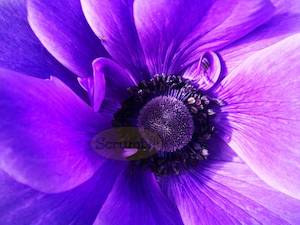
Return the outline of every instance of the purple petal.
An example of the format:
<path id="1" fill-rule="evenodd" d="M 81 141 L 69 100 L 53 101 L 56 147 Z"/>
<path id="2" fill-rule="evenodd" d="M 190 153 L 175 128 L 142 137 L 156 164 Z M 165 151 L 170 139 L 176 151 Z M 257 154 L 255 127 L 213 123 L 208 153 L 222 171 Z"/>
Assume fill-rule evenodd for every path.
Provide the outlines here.
<path id="1" fill-rule="evenodd" d="M 220 146 L 214 145 L 223 152 L 218 152 L 219 156 L 205 162 L 197 168 L 179 176 L 162 177 L 161 184 L 162 189 L 169 197 L 175 201 L 182 217 L 184 224 L 194 225 L 203 224 L 273 224 L 281 225 L 286 224 L 298 224 L 300 221 L 300 201 L 292 198 L 269 187 L 252 172 L 250 168 L 235 155 L 232 150 L 223 143 L 218 143 Z"/>
<path id="2" fill-rule="evenodd" d="M 136 31 L 132 14 L 133 0 L 128 0 L 124 1 L 118 0 L 104 0 L 100 1 L 94 0 L 81 1 L 81 2 L 84 13 L 90 25 L 96 34 L 101 40 L 103 45 L 115 61 L 127 68 L 139 79 L 148 78 L 147 71 L 144 61 L 144 58 Z"/>
<path id="3" fill-rule="evenodd" d="M 300 11 L 300 5 L 298 0 L 271 0 L 272 4 L 276 7 L 276 13 L 278 14 L 286 12 L 293 13 L 299 13 Z"/>
<path id="4" fill-rule="evenodd" d="M 300 96 L 300 79 L 299 75 L 300 69 L 300 46 L 299 41 L 300 35 L 296 34 L 272 46 L 257 52 L 248 58 L 236 69 L 223 80 L 220 87 L 216 91 L 221 99 L 225 101 L 227 105 L 222 108 L 223 115 L 227 115 L 229 126 L 224 125 L 224 129 L 230 132 L 232 131 L 229 144 L 233 149 L 264 181 L 276 189 L 297 198 L 300 198 L 300 168 L 299 164 L 300 158 L 300 106 L 299 102 Z"/>
<path id="5" fill-rule="evenodd" d="M 228 46 L 224 49 L 219 52 L 225 62 L 227 70 L 229 73 L 242 63 L 246 58 L 260 50 L 267 47 L 272 45 L 300 31 L 300 14 L 283 13 L 275 16 L 269 21 L 238 41 Z"/>
<path id="6" fill-rule="evenodd" d="M 93 223 L 115 180 L 121 169 L 119 164 L 106 162 L 102 165 L 94 176 L 84 183 L 77 187 L 69 191 L 57 194 L 47 194 L 36 191 L 25 185 L 19 183 L 15 181 L 4 172 L 0 172 L 0 224 L 71 224 L 76 225 L 89 224 Z"/>
<path id="7" fill-rule="evenodd" d="M 7 173 L 18 181 L 44 192 L 61 192 L 72 188 L 85 181 L 92 176 L 102 163 L 99 157 L 91 148 L 91 143 L 93 136 L 103 129 L 109 126 L 110 117 L 93 113 L 91 109 L 58 79 L 54 78 L 48 80 L 44 80 L 21 75 L 16 73 L 4 70 L 0 70 L 0 150 L 0 167 Z"/>
<path id="8" fill-rule="evenodd" d="M 94 224 L 95 225 L 110 225 L 114 224 L 121 225 L 141 225 L 139 224 L 148 225 L 156 224 L 163 225 L 183 225 L 177 209 L 171 204 L 161 192 L 152 173 L 133 168 L 130 168 L 120 175 L 116 182 L 112 191 L 109 195 Z"/>
<path id="9" fill-rule="evenodd" d="M 92 91 L 93 93 L 92 99 L 93 97 L 92 103 L 93 101 L 94 112 L 99 110 L 103 100 L 109 101 L 113 104 L 120 104 L 121 101 L 126 99 L 128 96 L 127 88 L 135 85 L 137 83 L 130 74 L 130 73 L 122 68 L 116 63 L 109 59 L 104 58 L 100 58 L 93 61 L 94 75 Z"/>
<path id="10" fill-rule="evenodd" d="M 92 75 L 92 61 L 97 57 L 106 55 L 105 51 L 97 37 L 95 36 L 85 20 L 80 4 L 80 0 L 70 1 L 72 0 L 62 1 L 50 1 L 28 0 L 28 19 L 31 27 L 37 36 L 50 53 L 59 61 L 76 74 L 83 77 Z"/>
<path id="11" fill-rule="evenodd" d="M 211 88 L 216 84 L 220 77 L 221 73 L 221 62 L 219 56 L 215 53 L 210 51 L 208 52 L 204 52 L 200 58 L 200 60 L 195 63 L 188 69 L 184 72 L 183 77 L 193 81 L 203 90 L 207 90 Z"/>
<path id="12" fill-rule="evenodd" d="M 207 50 L 212 50 L 219 49 L 240 38 L 245 35 L 264 22 L 269 19 L 273 11 L 273 6 L 268 0 L 258 0 L 250 1 L 244 0 L 240 1 L 232 0 L 223 1 L 223 0 L 213 2 L 206 0 L 200 3 L 196 0 L 190 1 L 169 1 L 165 0 L 151 1 L 136 0 L 134 4 L 134 16 L 137 29 L 146 58 L 147 64 L 151 73 L 175 73 L 192 63 L 199 60 L 200 53 Z"/>
<path id="13" fill-rule="evenodd" d="M 19 1 L 13 1 L 3 0 L 0 4 L 0 34 L 1 38 L 0 47 L 0 67 L 24 73 L 33 76 L 44 78 L 49 78 L 51 74 L 58 77 L 79 93 L 83 92 L 78 91 L 80 87 L 76 82 L 76 80 L 71 72 L 65 68 L 51 56 L 36 37 L 27 22 L 26 7 L 26 1 L 23 0 Z"/>

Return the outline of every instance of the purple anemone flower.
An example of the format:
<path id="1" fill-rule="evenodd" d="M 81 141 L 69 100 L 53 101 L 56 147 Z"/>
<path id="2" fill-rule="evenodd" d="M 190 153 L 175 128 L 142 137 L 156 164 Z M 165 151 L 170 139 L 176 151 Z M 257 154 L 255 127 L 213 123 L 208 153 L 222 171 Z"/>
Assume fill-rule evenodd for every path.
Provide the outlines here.
<path id="1" fill-rule="evenodd" d="M 31 0 L 1 0 L 0 6 L 0 225 L 26 225 L 30 224 L 57 225 L 73 224 L 88 225 L 134 225 L 279 224 L 300 224 L 300 9 L 298 1 L 262 0 L 201 0 L 63 0 L 59 1 Z"/>

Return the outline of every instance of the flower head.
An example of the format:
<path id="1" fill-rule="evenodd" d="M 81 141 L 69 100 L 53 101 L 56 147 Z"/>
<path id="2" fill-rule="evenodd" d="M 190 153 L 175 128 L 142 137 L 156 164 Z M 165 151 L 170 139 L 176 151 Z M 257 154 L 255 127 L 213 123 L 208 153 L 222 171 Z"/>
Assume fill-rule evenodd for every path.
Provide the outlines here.
<path id="1" fill-rule="evenodd" d="M 299 8 L 295 2 L 260 0 L 192 1 L 142 0 L 129 1 L 114 0 L 16 1 L 4 1 L 0 5 L 0 53 L 0 199 L 0 224 L 150 224 L 188 224 L 298 224 L 300 220 L 300 172 L 299 168 L 300 110 Z"/>

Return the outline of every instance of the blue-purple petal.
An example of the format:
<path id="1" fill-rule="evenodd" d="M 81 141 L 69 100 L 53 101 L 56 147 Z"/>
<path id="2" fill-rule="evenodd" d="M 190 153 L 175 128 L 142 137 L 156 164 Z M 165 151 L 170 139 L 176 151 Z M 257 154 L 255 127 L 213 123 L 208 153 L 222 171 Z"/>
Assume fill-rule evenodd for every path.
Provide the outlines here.
<path id="1" fill-rule="evenodd" d="M 74 73 L 80 77 L 92 76 L 92 62 L 96 57 L 106 56 L 106 52 L 102 46 L 100 41 L 94 34 L 88 24 L 83 14 L 81 7 L 80 0 L 50 1 L 28 0 L 28 20 L 31 27 L 39 39 L 51 54 L 60 62 Z"/>
<path id="2" fill-rule="evenodd" d="M 90 178 L 100 166 L 103 161 L 91 148 L 91 143 L 93 136 L 103 129 L 110 127 L 110 115 L 101 115 L 93 113 L 92 109 L 87 105 L 66 86 L 59 80 L 53 77 L 49 80 L 45 80 L 31 77 L 4 70 L 0 70 L 0 154 L 0 168 L 18 181 L 44 192 L 59 192 L 71 189 Z"/>
<path id="3" fill-rule="evenodd" d="M 0 67 L 42 78 L 48 78 L 53 75 L 57 76 L 79 94 L 83 94 L 79 87 L 73 74 L 67 69 L 59 63 L 56 59 L 52 57 L 40 42 L 35 35 L 28 24 L 26 10 L 26 0 L 14 1 L 3 0 L 0 4 L 0 35 L 1 39 L 0 46 Z"/>
<path id="4" fill-rule="evenodd" d="M 101 207 L 112 187 L 118 174 L 122 171 L 122 165 L 120 164 L 109 162 L 107 160 L 91 178 L 79 186 L 69 191 L 56 194 L 46 194 L 35 190 L 25 185 L 19 183 L 15 181 L 3 171 L 0 172 L 0 223 L 3 224 L 17 225 L 30 224 L 38 225 L 51 224 L 71 224 L 75 225 L 90 224 L 92 225 Z"/>
<path id="5" fill-rule="evenodd" d="M 81 2 L 84 13 L 92 29 L 102 42 L 103 45 L 115 61 L 132 72 L 136 77 L 137 79 L 141 80 L 148 77 L 147 70 L 144 60 L 144 56 L 136 30 L 133 17 L 133 0 L 104 0 L 100 1 L 94 0 L 82 0 Z"/>
<path id="6" fill-rule="evenodd" d="M 139 224 L 148 225 L 158 224 L 161 225 L 183 225 L 177 209 L 162 193 L 153 174 L 149 171 L 145 171 L 140 168 L 127 167 L 129 168 L 122 173 L 121 173 L 115 184 L 115 185 L 103 206 L 94 224 L 95 225 L 141 225 Z"/>

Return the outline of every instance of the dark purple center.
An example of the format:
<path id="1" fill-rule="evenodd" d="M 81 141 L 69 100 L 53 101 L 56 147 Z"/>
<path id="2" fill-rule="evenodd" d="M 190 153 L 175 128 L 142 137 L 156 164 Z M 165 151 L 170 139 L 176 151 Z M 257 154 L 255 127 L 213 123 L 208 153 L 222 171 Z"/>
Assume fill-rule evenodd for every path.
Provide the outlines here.
<path id="1" fill-rule="evenodd" d="M 143 137 L 148 144 L 152 147 L 160 151 L 172 152 L 182 148 L 189 143 L 192 138 L 194 130 L 193 118 L 191 114 L 185 104 L 181 101 L 171 96 L 159 96 L 149 101 L 140 111 L 138 119 L 138 126 Z M 157 140 L 153 137 L 160 138 Z"/>
<path id="2" fill-rule="evenodd" d="M 157 175 L 165 175 L 179 172 L 196 165 L 201 161 L 206 159 L 209 154 L 207 146 L 207 142 L 214 132 L 214 125 L 213 120 L 215 113 L 214 109 L 218 109 L 218 101 L 210 97 L 197 87 L 197 84 L 180 76 L 168 75 L 156 75 L 151 80 L 141 82 L 136 86 L 128 89 L 130 96 L 122 103 L 122 107 L 114 114 L 113 127 L 137 127 L 142 138 L 146 145 L 145 149 L 140 149 L 128 159 L 138 164 L 146 166 L 152 170 Z"/>

